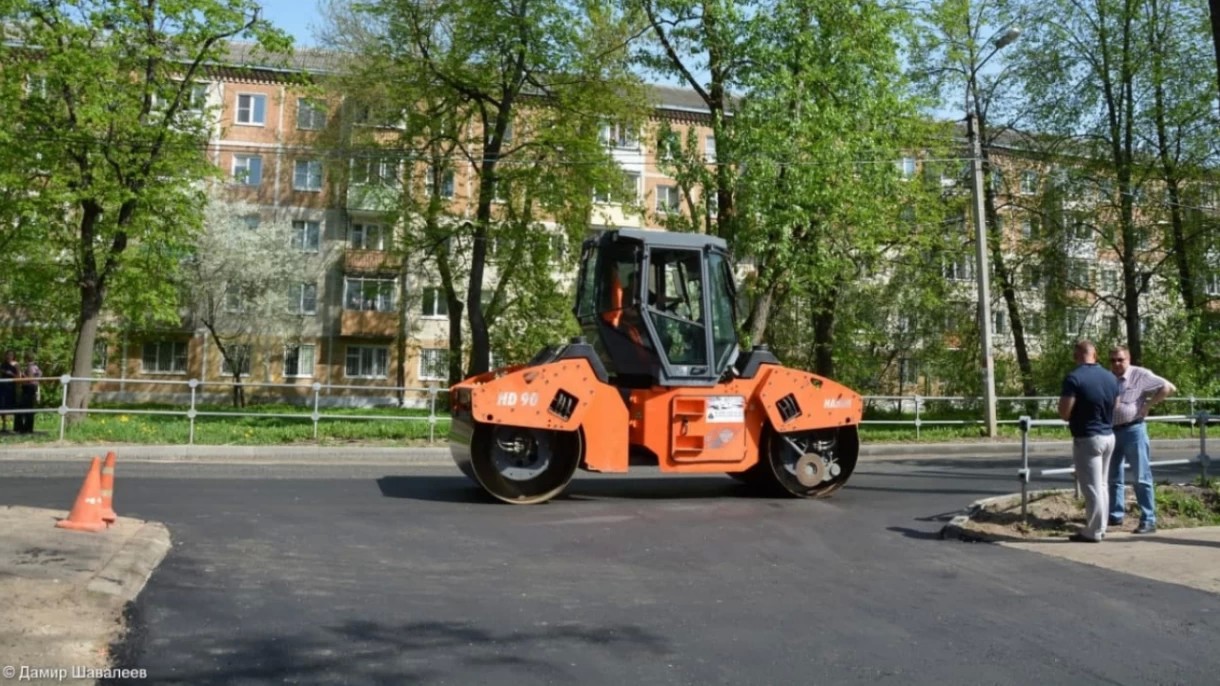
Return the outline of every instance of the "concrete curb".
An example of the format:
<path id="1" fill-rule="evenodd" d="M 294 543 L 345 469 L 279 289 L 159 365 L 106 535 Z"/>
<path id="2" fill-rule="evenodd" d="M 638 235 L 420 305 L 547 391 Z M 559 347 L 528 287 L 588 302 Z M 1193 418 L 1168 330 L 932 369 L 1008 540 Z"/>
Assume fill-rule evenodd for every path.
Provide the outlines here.
<path id="1" fill-rule="evenodd" d="M 995 542 L 997 539 L 984 533 L 970 530 L 966 527 L 971 519 L 984 509 L 993 505 L 1009 506 L 1020 502 L 1021 496 L 1020 492 L 980 499 L 972 502 L 964 509 L 963 513 L 955 516 L 941 529 L 940 536 L 942 540 L 957 540 L 965 542 Z M 1053 493 L 1068 492 L 1072 489 L 1044 489 L 1027 492 L 1027 496 L 1031 501 Z"/>
<path id="2" fill-rule="evenodd" d="M 145 522 L 94 575 L 85 586 L 90 593 L 113 597 L 115 608 L 120 610 L 129 602 L 135 599 L 146 584 L 151 575 L 171 549 L 172 543 L 168 529 L 161 522 Z"/>

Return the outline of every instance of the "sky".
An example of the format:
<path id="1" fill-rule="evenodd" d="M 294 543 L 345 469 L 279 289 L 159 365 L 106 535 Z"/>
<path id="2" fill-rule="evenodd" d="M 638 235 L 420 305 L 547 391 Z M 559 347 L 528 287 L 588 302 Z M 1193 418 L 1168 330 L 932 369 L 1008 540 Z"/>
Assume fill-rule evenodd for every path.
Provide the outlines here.
<path id="1" fill-rule="evenodd" d="M 262 0 L 263 16 L 273 24 L 287 32 L 294 37 L 294 44 L 298 47 L 305 47 L 314 45 L 313 32 L 313 26 L 318 24 L 321 18 L 317 6 L 317 0 Z"/>

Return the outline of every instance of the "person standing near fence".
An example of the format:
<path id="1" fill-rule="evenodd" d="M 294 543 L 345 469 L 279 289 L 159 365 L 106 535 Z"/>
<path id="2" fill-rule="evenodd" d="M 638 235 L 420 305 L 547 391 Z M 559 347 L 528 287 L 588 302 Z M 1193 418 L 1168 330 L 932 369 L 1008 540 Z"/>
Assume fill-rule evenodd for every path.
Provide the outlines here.
<path id="1" fill-rule="evenodd" d="M 1155 494 L 1150 462 L 1150 445 L 1145 420 L 1151 407 L 1163 401 L 1177 390 L 1175 385 L 1145 368 L 1131 365 L 1127 347 L 1117 346 L 1110 353 L 1111 370 L 1119 382 L 1120 394 L 1114 417 L 1115 450 L 1109 471 L 1110 507 L 1108 523 L 1112 526 L 1121 526 L 1125 511 L 1125 487 L 1124 460 L 1134 468 L 1136 477 L 1134 488 L 1137 503 L 1140 510 L 1140 522 L 1134 533 L 1140 534 L 1155 533 L 1156 527 Z"/>
<path id="2" fill-rule="evenodd" d="M 3 360 L 0 364 L 0 430 L 7 432 L 9 416 L 7 412 L 15 409 L 17 393 L 16 379 L 20 374 L 20 370 L 16 362 L 16 354 L 10 350 L 5 352 Z M 17 421 L 14 416 L 13 422 L 15 431 Z"/>
<path id="3" fill-rule="evenodd" d="M 1119 392 L 1118 380 L 1097 363 L 1096 348 L 1092 342 L 1083 339 L 1075 344 L 1073 354 L 1077 367 L 1064 378 L 1058 410 L 1060 417 L 1068 422 L 1073 441 L 1072 451 L 1077 480 L 1083 493 L 1085 502 L 1085 524 L 1079 532 L 1071 535 L 1070 540 L 1078 542 L 1102 542 L 1106 532 L 1108 508 L 1107 476 L 1115 445 L 1112 425 Z"/>
<path id="4" fill-rule="evenodd" d="M 15 415 L 14 423 L 16 433 L 23 434 L 32 434 L 34 429 L 34 422 L 35 416 L 33 412 L 37 404 L 39 388 L 39 383 L 42 373 L 32 352 L 27 351 L 24 357 L 24 363 L 19 384 L 19 395 L 17 407 L 24 410 L 29 410 L 29 413 Z"/>

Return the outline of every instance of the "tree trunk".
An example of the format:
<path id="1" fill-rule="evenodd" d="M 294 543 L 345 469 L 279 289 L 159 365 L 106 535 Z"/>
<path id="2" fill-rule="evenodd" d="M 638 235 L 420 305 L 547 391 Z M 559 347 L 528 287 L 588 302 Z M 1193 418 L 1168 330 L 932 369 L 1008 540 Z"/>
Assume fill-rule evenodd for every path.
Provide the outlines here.
<path id="1" fill-rule="evenodd" d="M 91 285 L 87 284 L 81 287 L 81 308 L 76 329 L 77 339 L 73 359 L 72 376 L 75 380 L 71 382 L 67 391 L 67 406 L 71 409 L 84 410 L 88 409 L 92 388 L 90 379 L 92 375 L 94 346 L 99 326 L 104 293 Z M 86 415 L 73 413 L 66 416 L 69 422 L 80 421 Z"/>
<path id="2" fill-rule="evenodd" d="M 815 304 L 815 311 L 813 319 L 815 373 L 831 379 L 835 378 L 835 372 L 833 352 L 835 315 L 837 302 L 838 287 L 831 289 L 821 304 Z"/>
<path id="3" fill-rule="evenodd" d="M 233 374 L 233 404 L 235 408 L 244 408 L 246 404 L 245 394 L 240 371 L 241 367 L 240 362 L 234 366 L 236 370 Z"/>
<path id="4" fill-rule="evenodd" d="M 401 408 L 406 406 L 406 346 L 408 334 L 408 312 L 406 292 L 407 292 L 408 260 L 404 254 L 399 273 L 400 295 L 397 305 L 397 323 L 395 337 L 396 370 L 396 384 L 398 388 L 396 392 L 397 406 Z"/>
<path id="5" fill-rule="evenodd" d="M 1216 63 L 1218 95 L 1220 92 L 1220 0 L 1209 0 L 1210 22 L 1213 40 Z"/>

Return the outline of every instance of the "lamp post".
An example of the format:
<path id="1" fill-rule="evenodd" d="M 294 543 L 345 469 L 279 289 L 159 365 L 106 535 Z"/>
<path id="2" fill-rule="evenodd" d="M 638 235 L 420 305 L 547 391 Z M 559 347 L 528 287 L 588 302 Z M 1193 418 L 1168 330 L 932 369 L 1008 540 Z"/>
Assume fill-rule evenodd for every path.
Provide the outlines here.
<path id="1" fill-rule="evenodd" d="M 994 49 L 971 70 L 968 76 L 966 92 L 967 132 L 971 155 L 973 208 L 976 250 L 976 270 L 981 338 L 984 395 L 987 435 L 993 438 L 997 435 L 997 420 L 994 359 L 992 344 L 992 319 L 990 303 L 989 262 L 986 243 L 987 236 L 984 197 L 984 175 L 979 125 L 979 114 L 971 96 L 975 89 L 975 77 L 988 60 L 1004 47 L 1016 40 L 1020 33 L 1018 28 L 1010 28 L 994 42 Z"/>

